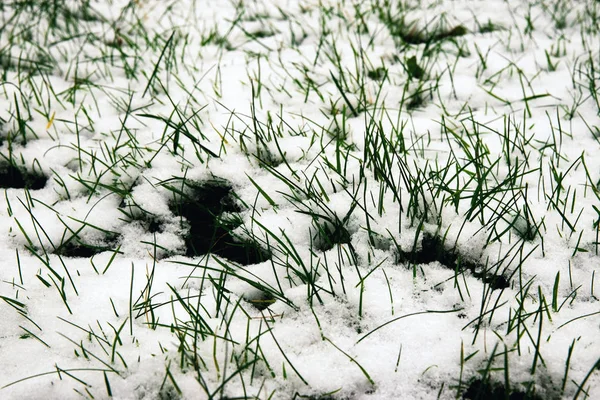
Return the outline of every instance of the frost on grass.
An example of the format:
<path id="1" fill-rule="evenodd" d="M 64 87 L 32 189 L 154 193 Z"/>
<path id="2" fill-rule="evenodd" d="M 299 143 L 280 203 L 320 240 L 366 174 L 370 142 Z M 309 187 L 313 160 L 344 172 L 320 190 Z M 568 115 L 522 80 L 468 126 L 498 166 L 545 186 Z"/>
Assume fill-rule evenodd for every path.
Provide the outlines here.
<path id="1" fill-rule="evenodd" d="M 600 3 L 593 1 L 311 1 L 124 0 L 52 2 L 32 0 L 0 2 L 0 366 L 0 398 L 238 399 L 243 398 L 300 399 L 594 399 L 600 397 L 597 273 L 600 219 L 600 96 Z"/>

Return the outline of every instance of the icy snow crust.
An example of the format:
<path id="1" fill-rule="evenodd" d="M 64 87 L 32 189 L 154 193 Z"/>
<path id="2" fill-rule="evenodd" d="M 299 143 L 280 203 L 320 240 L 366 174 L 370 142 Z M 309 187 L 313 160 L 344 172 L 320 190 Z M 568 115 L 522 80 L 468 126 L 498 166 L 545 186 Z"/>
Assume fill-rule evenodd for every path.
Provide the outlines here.
<path id="1" fill-rule="evenodd" d="M 415 399 L 473 397 L 473 382 L 534 398 L 599 398 L 600 326 L 597 282 L 600 160 L 598 86 L 600 83 L 598 1 L 425 1 L 421 2 L 349 1 L 61 1 L 60 2 L 1 2 L 0 11 L 2 169 L 10 164 L 49 177 L 43 189 L 5 188 L 0 200 L 0 399 L 158 399 L 250 398 Z M 230 208 L 217 217 L 238 221 L 229 225 L 235 242 L 255 243 L 269 255 L 266 261 L 244 266 L 217 255 L 186 256 L 186 237 L 191 228 L 175 206 L 216 180 L 227 186 Z"/>

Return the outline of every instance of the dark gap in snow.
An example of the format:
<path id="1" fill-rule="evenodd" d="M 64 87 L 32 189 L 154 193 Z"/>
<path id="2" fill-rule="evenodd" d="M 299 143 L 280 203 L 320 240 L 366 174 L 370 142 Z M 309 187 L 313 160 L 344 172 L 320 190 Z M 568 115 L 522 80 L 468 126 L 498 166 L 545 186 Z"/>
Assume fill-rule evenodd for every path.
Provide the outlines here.
<path id="1" fill-rule="evenodd" d="M 378 68 L 368 70 L 367 73 L 367 77 L 372 80 L 378 81 L 382 81 L 387 75 L 388 74 L 388 70 L 386 68 L 382 67 L 378 67 Z"/>
<path id="2" fill-rule="evenodd" d="M 405 44 L 416 45 L 424 44 L 428 46 L 445 40 L 454 40 L 469 33 L 468 29 L 462 25 L 458 25 L 451 28 L 439 25 L 432 29 L 428 29 L 428 27 L 420 28 L 413 22 L 406 21 L 404 16 L 400 17 L 394 16 L 388 13 L 381 13 L 380 18 L 387 27 L 391 36 L 402 40 Z"/>
<path id="3" fill-rule="evenodd" d="M 114 251 L 117 246 L 119 235 L 115 234 L 106 234 L 103 241 L 95 244 L 88 243 L 77 237 L 74 237 L 60 244 L 53 252 L 53 253 L 61 256 L 77 258 L 89 258 L 97 254 L 107 251 Z"/>
<path id="4" fill-rule="evenodd" d="M 324 219 L 317 216 L 313 216 L 313 225 L 315 233 L 313 234 L 312 241 L 312 245 L 315 250 L 322 251 L 324 252 L 330 250 L 339 244 L 346 244 L 351 242 L 351 237 L 352 233 L 347 228 L 345 223 L 336 216 L 332 218 L 333 221 Z"/>
<path id="5" fill-rule="evenodd" d="M 292 400 L 298 400 L 302 399 L 303 400 L 351 400 L 351 398 L 346 396 L 347 397 L 337 397 L 330 394 L 316 395 L 303 395 L 296 392 Z"/>
<path id="6" fill-rule="evenodd" d="M 407 97 L 406 108 L 409 110 L 415 110 L 420 108 L 424 108 L 425 102 L 424 94 L 427 89 L 423 89 L 425 90 L 419 90 Z"/>
<path id="7" fill-rule="evenodd" d="M 431 32 L 428 32 L 424 29 L 419 30 L 413 26 L 408 30 L 394 32 L 396 36 L 401 38 L 406 43 L 415 45 L 424 44 L 428 45 L 434 43 L 446 40 L 450 40 L 467 34 L 468 30 L 462 25 L 458 25 L 454 27 L 446 30 L 439 28 Z"/>
<path id="8" fill-rule="evenodd" d="M 163 227 L 161 222 L 156 219 L 152 218 L 151 219 L 147 219 L 145 222 L 147 223 L 147 230 L 151 233 L 162 233 L 163 231 Z"/>
<path id="9" fill-rule="evenodd" d="M 12 188 L 21 189 L 26 188 L 32 190 L 36 190 L 44 188 L 48 179 L 45 175 L 37 172 L 29 172 L 12 164 L 2 164 L 0 167 L 0 188 Z"/>
<path id="10" fill-rule="evenodd" d="M 468 29 L 462 25 L 458 25 L 446 30 L 440 29 L 435 33 L 433 37 L 433 41 L 439 41 L 453 39 L 459 37 L 464 36 L 469 33 Z"/>
<path id="11" fill-rule="evenodd" d="M 160 218 L 153 214 L 145 211 L 142 214 L 133 216 L 129 213 L 125 209 L 130 206 L 121 207 L 120 205 L 119 209 L 128 217 L 124 219 L 127 223 L 136 223 L 146 231 L 150 233 L 164 233 L 164 222 Z"/>
<path id="12" fill-rule="evenodd" d="M 0 146 L 2 146 L 7 135 L 6 134 L 6 129 L 5 125 L 7 121 L 1 116 L 0 117 Z M 0 64 L 1 66 L 1 61 Z"/>
<path id="13" fill-rule="evenodd" d="M 247 155 L 251 155 L 258 161 L 258 165 L 262 168 L 266 168 L 267 170 L 271 168 L 275 168 L 280 165 L 284 162 L 284 153 L 277 154 L 270 150 L 267 146 L 261 137 L 261 143 L 258 144 L 256 149 L 253 154 L 247 152 Z"/>
<path id="14" fill-rule="evenodd" d="M 13 71 L 23 73 L 28 75 L 49 74 L 53 72 L 53 61 L 41 53 L 27 57 L 19 57 L 8 55 L 3 52 L 0 56 L 0 71 L 2 71 L 1 76 L 5 77 L 7 71 Z"/>
<path id="15" fill-rule="evenodd" d="M 397 262 L 407 262 L 413 264 L 427 264 L 436 261 L 448 268 L 454 270 L 458 269 L 458 271 L 469 270 L 474 276 L 490 286 L 493 290 L 506 288 L 510 287 L 510 282 L 502 275 L 497 275 L 487 272 L 484 267 L 469 261 L 453 248 L 447 248 L 444 244 L 443 240 L 438 236 L 425 234 L 422 241 L 422 245 L 420 249 L 407 252 L 398 249 L 397 258 Z"/>
<path id="16" fill-rule="evenodd" d="M 160 389 L 158 396 L 158 400 L 181 400 L 181 397 L 176 389 L 171 385 L 166 385 Z M 224 399 L 226 400 L 226 398 L 222 398 Z"/>
<path id="17" fill-rule="evenodd" d="M 479 24 L 478 28 L 478 32 L 481 33 L 489 33 L 502 30 L 505 30 L 506 28 L 499 24 L 495 23 L 488 19 L 488 21 L 487 22 L 483 24 Z"/>
<path id="18" fill-rule="evenodd" d="M 249 265 L 259 263 L 269 259 L 271 255 L 254 241 L 236 238 L 232 231 L 241 224 L 241 220 L 220 218 L 223 213 L 234 213 L 242 210 L 233 202 L 234 196 L 231 186 L 223 180 L 214 179 L 203 182 L 183 181 L 189 190 L 181 190 L 177 200 L 170 202 L 169 207 L 175 215 L 185 218 L 188 232 L 184 239 L 186 244 L 186 255 L 192 257 L 212 253 L 242 265 Z"/>
<path id="19" fill-rule="evenodd" d="M 269 292 L 264 291 L 257 295 L 250 297 L 244 299 L 245 301 L 253 305 L 257 309 L 261 311 L 266 309 L 270 306 L 276 302 L 276 298 Z"/>
<path id="20" fill-rule="evenodd" d="M 426 79 L 427 73 L 419 64 L 416 57 L 412 56 L 405 61 L 404 67 L 408 74 L 411 79 L 423 80 Z"/>
<path id="21" fill-rule="evenodd" d="M 476 379 L 470 383 L 467 389 L 463 394 L 462 398 L 465 400 L 507 400 L 505 399 L 514 400 L 542 400 L 542 398 L 534 393 L 524 392 L 516 390 L 511 390 L 508 394 L 505 386 L 499 383 L 493 383 L 488 380 Z"/>
<path id="22" fill-rule="evenodd" d="M 261 29 L 254 32 L 245 32 L 246 36 L 252 40 L 260 39 L 265 38 L 271 37 L 277 34 L 277 33 L 271 30 L 267 29 Z"/>

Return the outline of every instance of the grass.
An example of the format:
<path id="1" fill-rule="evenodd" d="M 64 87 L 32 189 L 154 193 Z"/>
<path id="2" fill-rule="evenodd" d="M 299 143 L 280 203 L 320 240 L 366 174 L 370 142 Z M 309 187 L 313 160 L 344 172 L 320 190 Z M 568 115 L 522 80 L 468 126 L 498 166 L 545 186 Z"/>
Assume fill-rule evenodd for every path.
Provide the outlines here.
<path id="1" fill-rule="evenodd" d="M 392 393 L 392 372 L 402 396 L 416 388 L 433 398 L 494 399 L 591 398 L 598 393 L 597 357 L 585 350 L 597 345 L 592 333 L 598 292 L 595 276 L 600 220 L 600 177 L 595 152 L 600 136 L 598 36 L 600 12 L 597 1 L 538 0 L 526 3 L 494 4 L 494 13 L 470 3 L 457 11 L 429 1 L 304 2 L 283 7 L 277 2 L 230 1 L 218 7 L 191 0 L 159 3 L 25 0 L 0 3 L 0 187 L 4 190 L 0 218 L 9 239 L 1 243 L 17 259 L 0 276 L 0 303 L 11 317 L 1 337 L 12 358 L 22 340 L 45 351 L 49 347 L 58 361 L 40 359 L 45 371 L 13 371 L 2 390 L 14 399 L 25 380 L 40 386 L 51 376 L 59 387 L 84 398 L 150 395 L 161 399 L 184 398 L 271 398 L 348 399 Z M 46 314 L 41 298 L 54 302 Z M 314 377 L 330 371 L 327 383 Z M 144 378 L 146 365 L 155 374 Z M 61 342 L 47 332 L 60 332 Z"/>

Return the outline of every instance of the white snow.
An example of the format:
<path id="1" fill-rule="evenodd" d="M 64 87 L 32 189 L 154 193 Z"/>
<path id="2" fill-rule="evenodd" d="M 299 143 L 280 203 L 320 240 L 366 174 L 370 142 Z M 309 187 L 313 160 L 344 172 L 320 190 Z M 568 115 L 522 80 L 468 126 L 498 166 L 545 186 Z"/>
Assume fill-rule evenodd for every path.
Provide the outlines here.
<path id="1" fill-rule="evenodd" d="M 0 199 L 0 399 L 197 399 L 220 398 L 447 399 L 464 397 L 470 383 L 479 378 L 520 391 L 534 391 L 539 398 L 600 398 L 600 288 L 597 284 L 600 150 L 600 34 L 598 1 L 400 1 L 387 10 L 413 34 L 464 26 L 465 35 L 409 45 L 393 35 L 376 6 L 387 8 L 382 1 L 305 0 L 224 1 L 60 1 L 59 18 L 70 18 L 65 9 L 93 12 L 89 21 L 77 13 L 75 25 L 53 27 L 45 1 L 19 12 L 18 1 L 0 7 L 0 127 L 0 173 L 9 161 L 24 170 L 42 172 L 49 179 L 42 189 L 5 188 Z M 182 189 L 182 180 L 200 183 L 220 178 L 232 187 L 234 208 L 223 215 L 242 219 L 234 234 L 269 249 L 269 259 L 243 266 L 216 255 L 185 256 L 187 226 L 173 206 L 174 199 L 198 195 L 191 188 Z M 31 73 L 16 64 L 19 58 L 43 61 L 45 52 L 55 58 L 48 73 Z M 432 253 L 452 254 L 453 248 L 472 269 L 460 271 Z M 100 247 L 97 254 L 65 254 L 71 242 Z M 410 76 L 410 57 L 426 70 L 423 80 Z M 492 290 L 490 275 L 503 275 L 510 287 Z M 388 72 L 383 82 L 367 76 L 380 66 Z M 410 259 L 413 248 L 425 251 L 425 261 Z M 429 237 L 441 238 L 441 248 L 426 248 Z"/>

